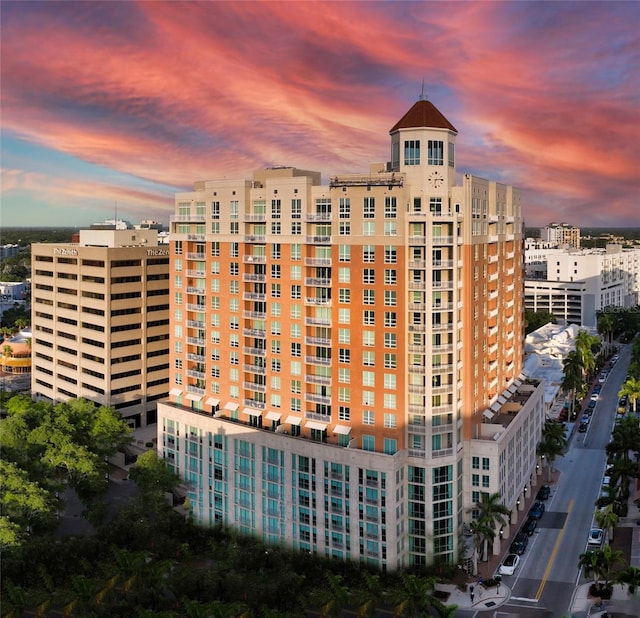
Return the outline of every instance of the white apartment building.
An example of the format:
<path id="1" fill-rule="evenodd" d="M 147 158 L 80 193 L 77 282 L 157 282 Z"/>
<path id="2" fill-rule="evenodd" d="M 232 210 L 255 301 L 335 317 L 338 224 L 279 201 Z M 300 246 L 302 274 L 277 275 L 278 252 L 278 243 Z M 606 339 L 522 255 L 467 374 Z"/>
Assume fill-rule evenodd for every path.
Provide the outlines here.
<path id="1" fill-rule="evenodd" d="M 549 243 L 557 247 L 564 247 L 579 248 L 581 239 L 580 228 L 572 226 L 567 223 L 551 223 L 547 226 L 540 229 L 540 237 L 543 242 Z"/>
<path id="2" fill-rule="evenodd" d="M 604 249 L 577 250 L 534 248 L 525 250 L 525 304 L 527 310 L 551 312 L 560 322 L 578 324 L 587 328 L 595 328 L 597 324 L 597 312 L 608 307 L 633 307 L 640 304 L 640 248 L 627 249 L 619 245 L 609 245 Z"/>
<path id="3" fill-rule="evenodd" d="M 158 405 L 158 451 L 188 483 L 188 495 L 195 519 L 208 525 L 220 523 L 265 540 L 324 556 L 367 563 L 382 570 L 426 564 L 435 558 L 453 563 L 458 558 L 463 531 L 481 494 L 498 492 L 517 520 L 519 500 L 535 481 L 536 451 L 544 420 L 542 384 L 523 379 L 523 278 L 521 197 L 516 188 L 466 174 L 456 178 L 456 129 L 429 101 L 420 100 L 390 129 L 391 162 L 374 164 L 362 174 L 335 175 L 323 186 L 320 173 L 285 167 L 257 171 L 251 179 L 196 181 L 193 191 L 176 194 L 176 211 L 171 223 L 171 360 L 170 401 Z"/>
<path id="4" fill-rule="evenodd" d="M 169 395 L 169 250 L 157 245 L 157 230 L 109 229 L 80 230 L 78 243 L 34 243 L 32 249 L 32 392 L 35 399 L 56 402 L 85 397 L 99 405 L 112 406 L 135 427 L 155 422 L 157 401 Z"/>

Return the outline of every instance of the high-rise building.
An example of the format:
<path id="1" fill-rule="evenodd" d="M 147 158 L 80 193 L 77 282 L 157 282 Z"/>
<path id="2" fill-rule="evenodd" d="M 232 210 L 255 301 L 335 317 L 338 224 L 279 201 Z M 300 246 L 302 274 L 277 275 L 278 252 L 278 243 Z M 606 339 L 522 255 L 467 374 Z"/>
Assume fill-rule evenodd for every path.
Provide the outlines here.
<path id="1" fill-rule="evenodd" d="M 576 227 L 572 226 L 567 223 L 551 223 L 540 230 L 540 236 L 542 241 L 557 246 L 579 248 L 581 239 L 580 229 Z"/>
<path id="2" fill-rule="evenodd" d="M 33 243 L 32 251 L 32 391 L 35 398 L 57 402 L 75 398 L 84 398 L 116 409 L 135 426 L 143 426 L 156 420 L 157 401 L 167 397 L 169 389 L 169 249 L 157 245 L 157 230 L 110 229 L 80 230 L 78 243 Z"/>
<path id="3" fill-rule="evenodd" d="M 170 401 L 158 405 L 158 449 L 186 480 L 194 518 L 207 524 L 223 523 L 260 538 L 324 556 L 354 560 L 390 570 L 440 559 L 455 562 L 480 494 L 499 492 L 516 520 L 521 497 L 535 481 L 536 449 L 543 421 L 542 388 L 521 376 L 523 360 L 523 301 L 522 218 L 519 192 L 512 187 L 466 174 L 456 185 L 455 128 L 428 100 L 418 100 L 391 130 L 391 162 L 372 165 L 366 174 L 334 176 L 323 186 L 319 173 L 284 167 L 260 170 L 249 180 L 197 181 L 193 191 L 178 194 L 170 231 L 172 344 Z"/>

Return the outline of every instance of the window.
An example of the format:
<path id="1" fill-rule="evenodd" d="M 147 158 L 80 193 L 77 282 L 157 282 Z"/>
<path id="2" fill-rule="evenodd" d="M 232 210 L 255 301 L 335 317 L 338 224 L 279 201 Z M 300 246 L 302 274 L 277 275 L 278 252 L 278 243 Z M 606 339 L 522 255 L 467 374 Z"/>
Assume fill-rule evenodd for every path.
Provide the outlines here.
<path id="1" fill-rule="evenodd" d="M 341 328 L 339 329 L 338 330 L 338 342 L 342 344 L 349 344 L 350 342 L 350 329 Z"/>
<path id="2" fill-rule="evenodd" d="M 275 264 L 271 265 L 271 277 L 275 279 L 279 279 L 281 276 L 281 266 L 278 264 Z"/>
<path id="3" fill-rule="evenodd" d="M 349 304 L 350 302 L 350 289 L 344 288 L 339 288 L 339 303 L 345 304 Z"/>
<path id="4" fill-rule="evenodd" d="M 338 369 L 339 375 L 339 380 L 337 380 L 341 383 L 350 383 L 350 369 L 346 368 L 340 368 Z"/>
<path id="5" fill-rule="evenodd" d="M 341 324 L 350 324 L 350 309 L 344 308 L 339 308 L 338 311 L 338 318 L 339 316 L 338 322 Z"/>
<path id="6" fill-rule="evenodd" d="M 397 263 L 397 246 L 385 246 L 385 255 L 384 260 L 385 264 L 393 264 Z"/>
<path id="7" fill-rule="evenodd" d="M 291 224 L 291 234 L 294 235 L 301 235 L 302 233 L 302 229 L 301 222 L 299 221 L 293 221 Z"/>
<path id="8" fill-rule="evenodd" d="M 350 255 L 351 249 L 350 245 L 339 245 L 339 261 L 342 262 L 350 262 Z"/>
<path id="9" fill-rule="evenodd" d="M 294 299 L 300 299 L 301 297 L 301 286 L 299 285 L 292 285 L 291 288 L 291 298 Z"/>
<path id="10" fill-rule="evenodd" d="M 386 413 L 384 413 L 384 427 L 387 428 L 396 428 L 396 414 Z"/>
<path id="11" fill-rule="evenodd" d="M 395 333 L 385 333 L 384 336 L 384 347 L 388 349 L 395 349 L 397 346 L 397 338 Z"/>
<path id="12" fill-rule="evenodd" d="M 385 197 L 385 218 L 397 218 L 397 197 Z"/>
<path id="13" fill-rule="evenodd" d="M 340 221 L 339 226 L 339 235 L 343 236 L 344 235 L 350 235 L 350 222 L 348 221 Z"/>
<path id="14" fill-rule="evenodd" d="M 235 235 L 239 234 L 239 222 L 235 221 L 231 221 L 233 222 L 230 222 L 230 234 Z"/>
<path id="15" fill-rule="evenodd" d="M 271 215 L 272 219 L 280 219 L 281 217 L 281 200 L 279 199 L 275 199 L 271 201 Z"/>
<path id="16" fill-rule="evenodd" d="M 397 236 L 397 223 L 394 221 L 385 221 L 384 224 L 384 235 L 387 236 Z"/>
<path id="17" fill-rule="evenodd" d="M 455 144 L 450 142 L 448 144 L 448 164 L 451 168 L 455 166 Z"/>
<path id="18" fill-rule="evenodd" d="M 350 349 L 340 348 L 339 349 L 339 362 L 347 364 L 350 363 Z"/>
<path id="19" fill-rule="evenodd" d="M 374 347 L 375 345 L 375 332 L 373 331 L 363 331 L 362 336 L 362 338 L 363 346 L 368 347 Z"/>
<path id="20" fill-rule="evenodd" d="M 375 245 L 363 245 L 363 263 L 375 263 Z"/>
<path id="21" fill-rule="evenodd" d="M 366 325 L 375 325 L 375 311 L 371 310 L 365 310 L 363 313 L 363 323 Z"/>
<path id="22" fill-rule="evenodd" d="M 383 406 L 385 409 L 389 409 L 393 410 L 397 409 L 397 396 L 392 393 L 384 393 L 384 399 Z"/>
<path id="23" fill-rule="evenodd" d="M 365 221 L 363 224 L 363 236 L 374 236 L 375 234 L 375 221 Z"/>
<path id="24" fill-rule="evenodd" d="M 394 390 L 396 389 L 397 382 L 396 375 L 394 374 L 385 373 L 384 376 L 384 387 L 385 389 Z"/>
<path id="25" fill-rule="evenodd" d="M 346 267 L 340 267 L 338 270 L 339 279 L 339 283 L 350 283 L 350 268 Z"/>
<path id="26" fill-rule="evenodd" d="M 395 291 L 385 290 L 384 295 L 384 302 L 385 306 L 396 306 L 397 302 L 397 294 Z"/>
<path id="27" fill-rule="evenodd" d="M 339 205 L 339 218 L 343 219 L 350 218 L 350 198 L 340 198 Z"/>
<path id="28" fill-rule="evenodd" d="M 362 382 L 363 386 L 374 387 L 375 387 L 375 372 L 371 371 L 363 371 L 362 374 Z"/>
<path id="29" fill-rule="evenodd" d="M 363 419 L 362 421 L 364 425 L 374 425 L 375 423 L 375 414 L 373 411 L 369 410 L 363 410 Z"/>
<path id="30" fill-rule="evenodd" d="M 428 140 L 428 165 L 444 165 L 444 152 L 443 141 L 437 140 Z"/>
<path id="31" fill-rule="evenodd" d="M 404 145 L 404 165 L 420 165 L 420 140 L 405 140 Z"/>
<path id="32" fill-rule="evenodd" d="M 373 436 L 367 435 L 363 435 L 362 438 L 362 449 L 368 451 L 375 451 L 375 437 Z"/>
<path id="33" fill-rule="evenodd" d="M 385 311 L 384 318 L 384 323 L 385 327 L 396 327 L 397 321 L 397 316 L 396 312 L 389 312 Z"/>
<path id="34" fill-rule="evenodd" d="M 375 270 L 372 268 L 365 268 L 363 271 L 363 283 L 366 284 L 375 284 Z"/>
<path id="35" fill-rule="evenodd" d="M 372 351 L 363 351 L 363 365 L 366 366 L 375 366 L 375 353 Z"/>
<path id="36" fill-rule="evenodd" d="M 345 421 L 349 421 L 350 419 L 350 407 L 343 406 L 339 406 L 339 420 Z"/>
<path id="37" fill-rule="evenodd" d="M 397 451 L 397 440 L 389 438 L 384 438 L 384 453 L 388 455 L 394 455 Z"/>
<path id="38" fill-rule="evenodd" d="M 490 468 L 490 459 L 486 457 L 483 457 L 482 460 L 482 469 L 488 471 Z"/>
<path id="39" fill-rule="evenodd" d="M 375 303 L 375 290 L 364 289 L 363 292 L 363 304 L 366 305 L 374 305 Z M 386 296 L 386 291 L 385 294 Z"/>
<path id="40" fill-rule="evenodd" d="M 375 218 L 375 197 L 364 197 L 363 216 L 364 219 L 371 219 Z"/>
<path id="41" fill-rule="evenodd" d="M 301 218 L 301 199 L 297 198 L 291 200 L 291 217 L 292 219 L 296 219 Z"/>
<path id="42" fill-rule="evenodd" d="M 472 468 L 475 469 L 479 469 L 480 467 L 480 458 L 476 456 L 473 456 L 472 459 Z"/>
<path id="43" fill-rule="evenodd" d="M 281 285 L 279 284 L 271 284 L 271 297 L 275 298 L 279 298 L 281 295 Z"/>
<path id="44" fill-rule="evenodd" d="M 346 402 L 346 403 L 350 402 L 350 388 L 346 387 L 339 387 L 338 390 L 338 401 L 341 402 Z"/>
<path id="45" fill-rule="evenodd" d="M 301 258 L 301 245 L 299 244 L 292 244 L 290 246 L 291 260 L 300 260 Z"/>
<path id="46" fill-rule="evenodd" d="M 385 368 L 390 368 L 395 369 L 397 366 L 397 357 L 395 353 L 385 353 L 384 356 L 384 364 Z"/>
<path id="47" fill-rule="evenodd" d="M 281 257 L 281 247 L 280 243 L 273 243 L 271 246 L 271 255 L 272 259 L 280 259 Z"/>
<path id="48" fill-rule="evenodd" d="M 277 235 L 281 234 L 281 222 L 279 221 L 272 221 L 271 224 L 271 233 L 275 235 Z"/>

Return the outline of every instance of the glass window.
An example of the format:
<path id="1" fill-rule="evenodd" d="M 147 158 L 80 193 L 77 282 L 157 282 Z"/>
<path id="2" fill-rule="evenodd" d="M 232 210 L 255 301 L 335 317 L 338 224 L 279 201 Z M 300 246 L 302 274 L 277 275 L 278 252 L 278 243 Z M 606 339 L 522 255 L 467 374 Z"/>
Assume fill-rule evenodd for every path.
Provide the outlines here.
<path id="1" fill-rule="evenodd" d="M 404 145 L 404 165 L 420 165 L 420 140 L 405 140 Z"/>
<path id="2" fill-rule="evenodd" d="M 362 421 L 364 425 L 374 425 L 375 423 L 375 415 L 374 411 L 370 410 L 363 410 L 363 421 Z"/>
<path id="3" fill-rule="evenodd" d="M 444 150 L 443 141 L 437 140 L 428 140 L 428 165 L 444 165 Z"/>

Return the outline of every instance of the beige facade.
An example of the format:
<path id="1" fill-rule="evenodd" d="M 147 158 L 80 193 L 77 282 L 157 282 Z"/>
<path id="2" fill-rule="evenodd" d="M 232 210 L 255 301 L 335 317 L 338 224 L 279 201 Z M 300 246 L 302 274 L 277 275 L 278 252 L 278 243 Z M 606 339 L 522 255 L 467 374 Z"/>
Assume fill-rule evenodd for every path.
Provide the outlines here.
<path id="1" fill-rule="evenodd" d="M 572 226 L 566 223 L 556 224 L 558 223 L 551 223 L 540 230 L 541 236 L 541 240 L 557 247 L 566 247 L 579 248 L 581 243 L 581 235 L 580 228 Z"/>
<path id="2" fill-rule="evenodd" d="M 191 485 L 190 499 L 196 518 L 209 523 L 219 521 L 276 542 L 327 556 L 363 561 L 384 569 L 424 564 L 436 556 L 453 562 L 458 555 L 460 531 L 481 491 L 500 491 L 499 459 L 492 464 L 490 485 L 472 485 L 473 445 L 500 431 L 491 409 L 512 398 L 523 362 L 522 225 L 521 196 L 515 188 L 467 175 L 457 184 L 455 156 L 456 128 L 428 101 L 420 100 L 391 130 L 391 162 L 376 164 L 360 175 L 336 175 L 324 186 L 318 173 L 283 167 L 258 171 L 251 180 L 204 181 L 176 197 L 176 214 L 171 222 L 172 320 L 171 402 L 159 404 L 159 449 Z M 529 476 L 535 468 L 535 450 L 526 449 L 527 463 L 506 473 Z M 303 487 L 289 484 L 301 466 L 314 471 Z M 539 413 L 536 389 L 522 417 Z M 507 423 L 502 443 L 507 444 L 512 423 Z M 531 425 L 541 431 L 541 417 Z"/>
<path id="3" fill-rule="evenodd" d="M 157 246 L 157 232 L 153 230 L 81 230 L 79 243 L 37 243 L 32 245 L 32 393 L 35 398 L 57 402 L 82 397 L 116 409 L 135 426 L 143 426 L 155 420 L 157 401 L 168 395 L 169 329 L 169 289 L 168 248 Z"/>

